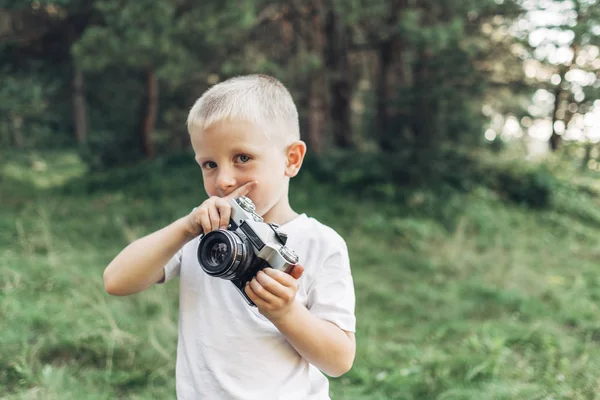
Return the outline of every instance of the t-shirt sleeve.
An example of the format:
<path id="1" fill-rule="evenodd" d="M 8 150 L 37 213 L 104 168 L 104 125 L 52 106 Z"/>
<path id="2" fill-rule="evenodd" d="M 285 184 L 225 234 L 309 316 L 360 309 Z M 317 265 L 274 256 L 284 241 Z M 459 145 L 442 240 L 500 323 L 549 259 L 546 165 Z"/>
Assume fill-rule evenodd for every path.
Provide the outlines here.
<path id="1" fill-rule="evenodd" d="M 353 281 L 351 273 L 348 252 L 345 244 L 343 241 L 332 254 L 326 258 L 318 272 L 311 286 L 308 290 L 307 306 L 313 315 L 336 324 L 340 328 L 346 331 L 355 332 L 356 327 L 355 308 L 355 295 Z"/>
<path id="2" fill-rule="evenodd" d="M 168 281 L 174 277 L 179 275 L 180 271 L 183 251 L 183 247 L 168 261 L 164 268 L 165 277 L 163 281 L 158 283 L 163 283 Z"/>

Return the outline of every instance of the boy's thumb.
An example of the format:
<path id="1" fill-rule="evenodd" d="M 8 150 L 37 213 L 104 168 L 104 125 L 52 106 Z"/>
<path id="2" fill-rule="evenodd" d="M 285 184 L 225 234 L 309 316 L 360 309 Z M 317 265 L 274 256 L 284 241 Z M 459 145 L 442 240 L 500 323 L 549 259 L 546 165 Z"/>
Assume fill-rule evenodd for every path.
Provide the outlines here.
<path id="1" fill-rule="evenodd" d="M 304 267 L 298 264 L 299 265 L 295 265 L 291 271 L 290 274 L 293 278 L 298 279 L 301 277 L 304 271 Z"/>

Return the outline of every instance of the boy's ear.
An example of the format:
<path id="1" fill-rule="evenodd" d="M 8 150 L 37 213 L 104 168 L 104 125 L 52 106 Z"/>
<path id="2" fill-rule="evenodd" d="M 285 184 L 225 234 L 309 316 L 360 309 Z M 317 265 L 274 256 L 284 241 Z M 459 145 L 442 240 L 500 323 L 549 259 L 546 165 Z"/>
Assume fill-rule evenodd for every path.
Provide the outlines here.
<path id="1" fill-rule="evenodd" d="M 306 145 L 303 141 L 299 140 L 289 145 L 286 150 L 286 164 L 285 175 L 290 178 L 296 176 L 301 168 L 304 157 L 306 153 Z"/>

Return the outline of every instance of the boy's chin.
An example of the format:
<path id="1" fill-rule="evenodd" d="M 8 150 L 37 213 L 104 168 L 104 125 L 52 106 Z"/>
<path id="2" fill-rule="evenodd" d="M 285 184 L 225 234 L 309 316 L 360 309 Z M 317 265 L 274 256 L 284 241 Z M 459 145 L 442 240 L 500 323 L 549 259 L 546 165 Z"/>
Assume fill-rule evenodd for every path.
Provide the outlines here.
<path id="1" fill-rule="evenodd" d="M 257 207 L 255 213 L 264 218 L 267 217 L 268 219 L 271 209 L 272 211 L 272 206 L 271 208 L 262 206 L 262 207 L 257 205 Z"/>
<path id="2" fill-rule="evenodd" d="M 270 210 L 258 207 L 257 206 L 255 213 L 260 216 L 264 218 L 264 217 L 268 212 Z"/>
<path id="3" fill-rule="evenodd" d="M 274 222 L 269 220 L 269 218 L 273 218 L 275 214 L 279 214 L 280 210 L 279 201 L 271 199 L 271 203 L 264 204 L 266 202 L 257 201 L 250 196 L 247 196 L 255 203 L 255 213 L 264 218 L 266 222 Z"/>

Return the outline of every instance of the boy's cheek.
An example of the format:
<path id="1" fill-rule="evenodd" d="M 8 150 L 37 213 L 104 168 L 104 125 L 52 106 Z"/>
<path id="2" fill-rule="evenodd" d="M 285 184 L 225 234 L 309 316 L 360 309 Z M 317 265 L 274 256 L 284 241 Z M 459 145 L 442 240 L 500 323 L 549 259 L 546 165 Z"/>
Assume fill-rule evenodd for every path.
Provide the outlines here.
<path id="1" fill-rule="evenodd" d="M 209 179 L 203 177 L 203 183 L 204 189 L 208 196 L 215 196 L 216 194 L 216 189 L 214 183 L 212 185 Z"/>

